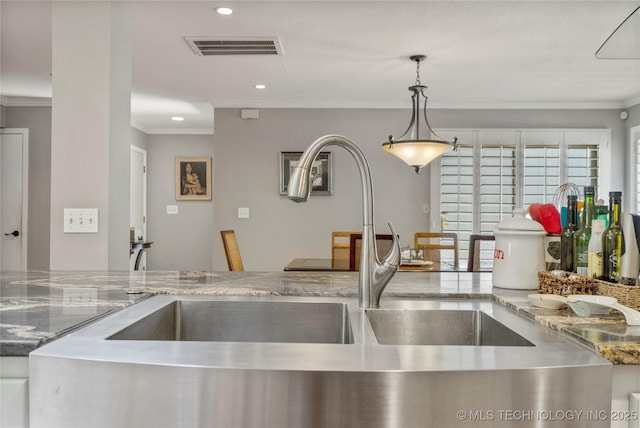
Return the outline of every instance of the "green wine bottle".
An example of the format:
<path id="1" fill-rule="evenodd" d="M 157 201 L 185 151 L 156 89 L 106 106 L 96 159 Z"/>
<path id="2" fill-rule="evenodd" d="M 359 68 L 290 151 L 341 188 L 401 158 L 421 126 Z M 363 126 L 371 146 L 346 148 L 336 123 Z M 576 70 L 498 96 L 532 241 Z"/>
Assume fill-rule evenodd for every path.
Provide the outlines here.
<path id="1" fill-rule="evenodd" d="M 575 272 L 574 259 L 574 235 L 578 228 L 577 195 L 567 195 L 567 203 L 566 224 L 561 233 L 561 269 L 568 272 Z"/>
<path id="2" fill-rule="evenodd" d="M 595 191 L 593 186 L 585 186 L 584 191 L 584 196 L 585 198 L 580 229 L 574 233 L 574 266 L 578 274 L 588 276 L 588 245 L 591 237 L 592 221 L 595 216 L 595 206 L 594 202 L 595 196 Z"/>
<path id="3" fill-rule="evenodd" d="M 609 192 L 610 203 L 609 204 L 609 227 L 603 233 L 602 241 L 603 255 L 603 276 L 604 280 L 615 283 L 619 282 L 620 274 L 620 268 L 619 263 L 621 255 L 623 242 L 623 237 L 620 222 L 621 206 L 622 192 Z"/>

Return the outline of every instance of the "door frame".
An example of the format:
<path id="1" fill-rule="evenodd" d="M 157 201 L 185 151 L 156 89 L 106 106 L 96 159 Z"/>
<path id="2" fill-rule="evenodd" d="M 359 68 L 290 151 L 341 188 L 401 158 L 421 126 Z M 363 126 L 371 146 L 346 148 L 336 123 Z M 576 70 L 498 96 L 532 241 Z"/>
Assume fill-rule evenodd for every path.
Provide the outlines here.
<path id="1" fill-rule="evenodd" d="M 22 212 L 20 229 L 21 235 L 21 247 L 22 251 L 21 262 L 21 270 L 27 270 L 27 257 L 28 253 L 27 249 L 28 239 L 28 180 L 29 174 L 28 170 L 29 164 L 29 130 L 26 128 L 5 128 L 0 130 L 0 134 L 22 134 L 22 205 L 21 210 Z"/>
<path id="2" fill-rule="evenodd" d="M 628 165 L 627 165 L 629 173 L 628 178 L 626 181 L 628 188 L 624 189 L 625 194 L 630 196 L 623 199 L 623 204 L 626 198 L 627 203 L 623 207 L 624 211 L 631 212 L 637 212 L 638 203 L 640 202 L 638 199 L 638 194 L 640 190 L 637 186 L 637 176 L 640 171 L 640 167 L 637 163 L 638 159 L 637 146 L 638 146 L 637 142 L 640 137 L 640 125 L 629 128 L 629 135 L 628 139 L 629 143 L 628 148 Z"/>
<path id="3" fill-rule="evenodd" d="M 147 150 L 134 145 L 130 145 L 130 151 L 138 153 L 142 155 L 144 171 L 142 185 L 142 194 L 143 202 L 142 206 L 143 216 L 142 232 L 145 240 L 147 236 L 147 184 Z M 141 264 L 142 265 L 146 266 L 146 257 Z M 143 259 L 147 255 L 143 254 Z M 137 255 L 134 254 L 134 260 Z"/>

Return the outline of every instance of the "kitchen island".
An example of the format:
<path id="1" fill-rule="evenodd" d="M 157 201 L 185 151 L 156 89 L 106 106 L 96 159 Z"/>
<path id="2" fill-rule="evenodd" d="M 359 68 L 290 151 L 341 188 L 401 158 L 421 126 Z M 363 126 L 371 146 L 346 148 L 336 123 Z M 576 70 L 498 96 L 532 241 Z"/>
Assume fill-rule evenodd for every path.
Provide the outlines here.
<path id="1" fill-rule="evenodd" d="M 0 277 L 0 356 L 23 356 L 42 345 L 65 335 L 89 323 L 151 296 L 159 294 L 178 295 L 276 296 L 357 297 L 357 272 L 210 272 L 188 271 L 118 272 L 43 272 L 39 271 L 19 272 L 2 271 Z M 582 318 L 575 316 L 568 308 L 558 311 L 531 307 L 525 297 L 536 290 L 506 290 L 492 287 L 491 273 L 447 272 L 434 273 L 402 272 L 395 276 L 384 291 L 382 298 L 420 298 L 449 297 L 466 299 L 491 298 L 521 315 L 576 341 L 617 365 L 640 365 L 640 327 L 627 326 L 620 314 Z"/>
<path id="2" fill-rule="evenodd" d="M 16 273 L 2 272 L 2 287 L 0 295 L 0 329 L 3 362 L 12 357 L 24 360 L 30 351 L 121 309 L 158 294 L 208 296 L 258 296 L 357 297 L 357 273 L 269 272 L 24 272 Z M 381 306 L 385 307 L 385 300 L 449 298 L 458 299 L 491 299 L 512 311 L 538 324 L 540 329 L 554 330 L 562 336 L 600 354 L 616 365 L 613 382 L 613 409 L 628 410 L 627 393 L 636 391 L 637 368 L 640 343 L 637 327 L 627 327 L 622 317 L 614 313 L 605 317 L 578 318 L 567 310 L 554 311 L 531 308 L 525 296 L 531 292 L 491 288 L 491 274 L 462 272 L 424 273 L 403 272 L 396 275 L 383 293 Z"/>
<path id="3" fill-rule="evenodd" d="M 175 271 L 87 272 L 0 272 L 0 356 L 27 356 L 29 352 L 44 344 L 63 336 L 89 323 L 151 296 L 159 294 L 177 295 L 288 296 L 356 297 L 358 292 L 358 272 L 206 272 Z M 404 272 L 396 275 L 385 290 L 383 296 L 420 298 L 431 297 L 486 298 L 491 296 L 491 276 L 486 274 L 442 273 L 420 273 Z"/>

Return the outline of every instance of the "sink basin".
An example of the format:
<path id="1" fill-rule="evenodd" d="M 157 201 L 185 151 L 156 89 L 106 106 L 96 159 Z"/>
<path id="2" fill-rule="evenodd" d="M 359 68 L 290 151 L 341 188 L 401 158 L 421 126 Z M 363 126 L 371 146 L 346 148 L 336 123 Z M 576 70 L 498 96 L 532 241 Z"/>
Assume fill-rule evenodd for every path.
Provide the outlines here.
<path id="1" fill-rule="evenodd" d="M 486 419 L 488 409 L 526 409 L 543 413 L 555 409 L 611 409 L 612 364 L 587 349 L 539 326 L 493 301 L 484 299 L 385 299 L 383 309 L 359 309 L 356 296 L 161 296 L 150 297 L 34 350 L 29 357 L 30 427 L 84 428 L 90 420 L 93 428 L 132 427 L 238 427 L 249 428 L 350 427 L 354 428 L 508 426 L 518 425 Z M 557 418 L 535 420 L 536 428 L 558 428 Z M 562 428 L 583 428 L 585 419 L 562 420 Z M 609 427 L 609 420 L 602 419 L 589 425 L 600 428 Z M 460 409 L 467 409 L 469 419 L 460 418 Z"/>
<path id="2" fill-rule="evenodd" d="M 470 346 L 535 346 L 533 344 L 486 313 L 479 310 L 381 310 L 366 310 L 370 324 L 379 343 L 385 345 L 447 345 Z"/>
<path id="3" fill-rule="evenodd" d="M 260 342 L 353 344 L 353 335 L 346 305 L 342 303 L 228 301 L 201 301 L 177 300 L 153 312 L 108 338 L 112 340 L 198 341 L 221 342 Z"/>

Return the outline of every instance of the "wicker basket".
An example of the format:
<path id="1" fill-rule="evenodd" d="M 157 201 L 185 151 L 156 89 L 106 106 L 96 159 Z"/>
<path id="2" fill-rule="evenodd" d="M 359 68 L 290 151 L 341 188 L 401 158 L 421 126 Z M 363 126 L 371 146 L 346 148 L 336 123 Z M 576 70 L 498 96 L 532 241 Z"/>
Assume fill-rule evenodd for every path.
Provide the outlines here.
<path id="1" fill-rule="evenodd" d="M 554 275 L 547 271 L 542 271 L 538 273 L 538 288 L 540 293 L 545 294 L 553 294 L 565 296 L 573 294 L 586 294 L 590 295 L 597 294 L 597 286 L 594 279 L 574 274 L 562 276 Z"/>
<path id="2" fill-rule="evenodd" d="M 597 294 L 599 295 L 613 297 L 617 299 L 618 303 L 636 310 L 640 310 L 640 287 L 636 286 L 630 286 L 607 282 L 605 281 L 595 280 L 598 289 Z"/>
<path id="3" fill-rule="evenodd" d="M 538 273 L 539 292 L 545 294 L 553 294 L 565 296 L 572 294 L 578 294 L 599 295 L 617 298 L 618 303 L 636 310 L 640 310 L 640 287 L 629 286 L 617 284 L 591 278 L 573 273 L 569 275 L 563 276 L 554 275 L 547 271 L 542 271 Z"/>

